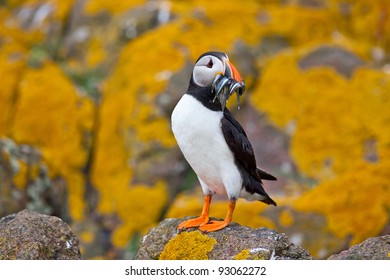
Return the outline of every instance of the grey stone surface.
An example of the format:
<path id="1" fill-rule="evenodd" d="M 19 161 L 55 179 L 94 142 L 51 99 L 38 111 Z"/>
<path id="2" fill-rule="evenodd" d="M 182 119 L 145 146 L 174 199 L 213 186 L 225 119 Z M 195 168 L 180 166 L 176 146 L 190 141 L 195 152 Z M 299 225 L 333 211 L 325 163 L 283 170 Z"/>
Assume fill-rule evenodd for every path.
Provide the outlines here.
<path id="1" fill-rule="evenodd" d="M 373 237 L 368 239 L 363 242 L 352 247 L 338 254 L 335 254 L 329 257 L 330 260 L 390 260 L 390 235 L 385 235 L 383 236 Z"/>
<path id="2" fill-rule="evenodd" d="M 67 224 L 57 217 L 40 214 L 29 210 L 23 210 L 21 212 L 3 217 L 0 221 L 0 260 L 20 259 L 25 260 L 60 260 L 81 259 L 79 248 L 79 241 Z"/>
<path id="3" fill-rule="evenodd" d="M 208 239 L 214 239 L 212 243 L 214 243 L 212 249 L 207 253 L 208 259 L 222 260 L 237 259 L 309 259 L 314 258 L 304 249 L 291 243 L 286 235 L 266 228 L 260 228 L 254 229 L 242 226 L 236 223 L 233 223 L 226 228 L 219 231 L 208 233 L 200 233 Z M 142 239 L 141 246 L 135 259 L 159 259 L 167 244 L 171 240 L 175 240 L 178 235 L 196 231 L 197 229 L 188 230 L 184 232 L 180 232 L 176 229 L 179 223 L 185 219 L 166 219 L 156 227 L 150 230 L 148 234 Z M 183 254 L 179 253 L 175 254 L 187 259 L 185 246 L 178 247 L 183 249 Z"/>

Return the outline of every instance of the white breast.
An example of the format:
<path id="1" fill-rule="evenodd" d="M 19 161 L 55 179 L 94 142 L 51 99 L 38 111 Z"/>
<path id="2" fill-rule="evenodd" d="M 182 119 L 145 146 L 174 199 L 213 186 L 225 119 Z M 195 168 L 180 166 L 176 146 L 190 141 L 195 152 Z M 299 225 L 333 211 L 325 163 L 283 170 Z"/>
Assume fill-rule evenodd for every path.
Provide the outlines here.
<path id="1" fill-rule="evenodd" d="M 185 94 L 176 106 L 172 114 L 172 130 L 179 146 L 184 156 L 200 179 L 205 183 L 212 192 L 223 194 L 228 194 L 228 196 L 238 198 L 241 190 L 242 180 L 240 173 L 235 164 L 233 155 L 226 143 L 221 128 L 221 121 L 223 113 L 210 110 L 205 107 L 196 99 L 190 95 Z"/>

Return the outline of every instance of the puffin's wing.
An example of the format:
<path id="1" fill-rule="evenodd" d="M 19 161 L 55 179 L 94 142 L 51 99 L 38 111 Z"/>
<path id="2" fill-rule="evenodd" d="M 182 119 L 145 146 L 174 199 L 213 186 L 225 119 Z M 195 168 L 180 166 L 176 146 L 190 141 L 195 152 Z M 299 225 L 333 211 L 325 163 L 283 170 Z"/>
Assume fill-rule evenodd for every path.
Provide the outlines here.
<path id="1" fill-rule="evenodd" d="M 257 168 L 256 163 L 254 152 L 251 144 L 244 130 L 237 120 L 236 121 L 230 112 L 226 108 L 224 111 L 224 116 L 221 121 L 222 127 L 222 131 L 225 139 L 230 149 L 233 153 L 236 161 L 237 161 L 243 166 L 246 171 L 256 178 L 267 180 L 277 180 L 276 177 L 261 169 Z"/>

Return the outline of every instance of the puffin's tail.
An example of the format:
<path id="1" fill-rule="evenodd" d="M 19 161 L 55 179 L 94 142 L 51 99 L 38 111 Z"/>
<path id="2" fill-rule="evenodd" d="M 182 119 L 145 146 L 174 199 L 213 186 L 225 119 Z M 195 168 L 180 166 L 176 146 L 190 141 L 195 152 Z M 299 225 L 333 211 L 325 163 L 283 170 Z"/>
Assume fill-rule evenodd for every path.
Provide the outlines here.
<path id="1" fill-rule="evenodd" d="M 268 196 L 269 197 L 265 197 L 265 199 L 261 200 L 260 201 L 269 205 L 271 204 L 275 206 L 277 206 L 277 204 L 273 199 Z"/>
<path id="2" fill-rule="evenodd" d="M 274 181 L 278 179 L 277 178 L 269 173 L 259 168 L 257 168 L 256 171 L 257 174 L 260 178 L 259 182 L 260 188 L 258 185 L 256 193 L 257 192 L 264 196 L 264 199 L 260 200 L 260 201 L 269 205 L 271 204 L 277 206 L 276 202 L 271 198 L 269 196 L 265 191 L 262 184 L 261 179 L 266 180 L 270 180 Z"/>
<path id="3" fill-rule="evenodd" d="M 262 199 L 258 200 L 269 205 L 271 204 L 277 206 L 276 202 L 270 197 L 264 189 L 263 184 L 261 180 L 256 180 L 256 179 L 252 177 L 251 185 L 252 187 L 252 191 L 262 196 Z"/>

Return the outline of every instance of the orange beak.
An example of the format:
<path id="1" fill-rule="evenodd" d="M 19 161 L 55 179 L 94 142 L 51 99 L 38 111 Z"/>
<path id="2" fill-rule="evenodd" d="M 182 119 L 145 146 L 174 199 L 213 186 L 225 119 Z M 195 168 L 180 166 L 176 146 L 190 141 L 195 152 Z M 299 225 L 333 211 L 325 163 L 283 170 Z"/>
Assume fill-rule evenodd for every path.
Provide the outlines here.
<path id="1" fill-rule="evenodd" d="M 241 82 L 243 81 L 240 74 L 239 73 L 235 66 L 230 62 L 228 62 L 228 64 L 230 68 L 231 73 L 231 77 L 238 82 L 242 83 Z"/>

